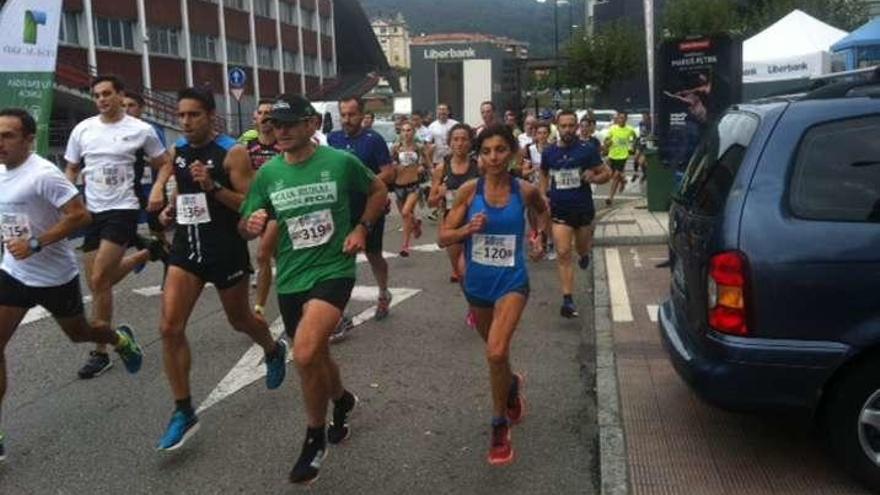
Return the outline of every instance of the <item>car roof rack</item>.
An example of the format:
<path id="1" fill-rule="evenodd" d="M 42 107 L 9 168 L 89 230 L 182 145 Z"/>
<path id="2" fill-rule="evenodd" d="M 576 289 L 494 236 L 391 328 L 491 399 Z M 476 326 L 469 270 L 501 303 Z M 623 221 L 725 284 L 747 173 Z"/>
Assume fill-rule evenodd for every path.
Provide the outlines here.
<path id="1" fill-rule="evenodd" d="M 815 84 L 820 85 L 804 95 L 802 100 L 833 99 L 851 97 L 880 97 L 880 66 L 820 76 L 813 79 Z"/>

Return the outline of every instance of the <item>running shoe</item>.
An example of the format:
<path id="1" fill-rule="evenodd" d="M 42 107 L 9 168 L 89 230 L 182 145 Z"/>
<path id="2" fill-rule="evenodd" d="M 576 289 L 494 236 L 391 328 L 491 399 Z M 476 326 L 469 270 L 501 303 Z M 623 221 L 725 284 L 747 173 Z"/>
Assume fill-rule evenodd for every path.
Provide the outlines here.
<path id="1" fill-rule="evenodd" d="M 476 328 L 476 318 L 474 313 L 473 310 L 468 310 L 465 321 L 467 326 L 472 329 Z"/>
<path id="2" fill-rule="evenodd" d="M 585 254 L 587 255 L 584 255 L 579 258 L 578 265 L 582 270 L 586 270 L 589 266 L 590 262 L 590 258 L 589 254 Z"/>
<path id="3" fill-rule="evenodd" d="M 569 318 L 575 318 L 579 316 L 579 314 L 573 302 L 563 302 L 563 303 L 560 309 L 560 313 L 562 317 Z"/>
<path id="4" fill-rule="evenodd" d="M 610 199 L 606 199 L 605 201 L 605 205 L 607 206 L 611 206 L 612 204 L 612 200 Z"/>
<path id="5" fill-rule="evenodd" d="M 491 465 L 498 466 L 507 464 L 513 461 L 514 457 L 514 453 L 511 441 L 511 435 L 510 426 L 507 422 L 492 426 L 492 437 L 491 444 L 488 456 L 488 461 Z"/>
<path id="6" fill-rule="evenodd" d="M 318 479 L 320 467 L 327 455 L 327 449 L 325 444 L 317 439 L 312 438 L 307 435 L 307 437 L 303 444 L 300 456 L 293 467 L 289 475 L 289 479 L 291 483 L 304 484 L 310 484 Z"/>
<path id="7" fill-rule="evenodd" d="M 137 373 L 141 367 L 143 359 L 143 353 L 142 349 L 137 342 L 130 327 L 126 325 L 122 325 L 117 328 L 116 332 L 120 340 L 116 350 L 124 364 L 127 371 L 131 374 Z"/>
<path id="8" fill-rule="evenodd" d="M 408 246 L 404 246 L 400 251 L 399 253 L 400 257 L 407 258 L 405 257 L 409 257 L 410 253 L 410 250 Z"/>
<path id="9" fill-rule="evenodd" d="M 157 450 L 168 451 L 175 450 L 183 446 L 184 443 L 198 431 L 199 427 L 198 418 L 194 412 L 188 414 L 180 410 L 176 410 L 172 416 L 165 433 L 157 445 Z"/>
<path id="10" fill-rule="evenodd" d="M 507 416 L 511 424 L 515 425 L 521 422 L 525 415 L 525 398 L 523 393 L 524 383 L 524 377 L 519 373 L 513 373 L 513 378 L 508 396 L 507 405 Z"/>
<path id="11" fill-rule="evenodd" d="M 456 283 L 456 284 L 460 282 L 460 278 L 458 274 L 454 273 L 452 274 L 451 274 L 449 279 L 450 283 Z"/>
<path id="12" fill-rule="evenodd" d="M 434 209 L 428 214 L 426 218 L 431 221 L 434 222 L 438 221 L 439 217 L 439 209 Z"/>
<path id="13" fill-rule="evenodd" d="M 388 315 L 392 299 L 392 295 L 390 291 L 386 290 L 381 293 L 378 299 L 377 306 L 375 314 L 376 321 L 385 319 Z"/>
<path id="14" fill-rule="evenodd" d="M 332 344 L 337 343 L 347 338 L 348 334 L 354 327 L 352 319 L 350 317 L 343 315 L 340 319 L 334 331 L 329 338 L 329 343 Z"/>
<path id="15" fill-rule="evenodd" d="M 6 458 L 4 444 L 5 437 L 1 432 L 0 435 L 0 462 L 5 461 Z"/>
<path id="16" fill-rule="evenodd" d="M 269 390 L 277 389 L 284 381 L 286 374 L 288 350 L 288 344 L 283 337 L 276 340 L 276 349 L 272 356 L 266 356 L 266 366 L 267 370 L 266 379 L 266 385 Z"/>
<path id="17" fill-rule="evenodd" d="M 414 221 L 413 233 L 414 237 L 418 240 L 422 235 L 422 222 L 419 218 Z"/>
<path id="18" fill-rule="evenodd" d="M 146 241 L 145 248 L 149 251 L 150 257 L 150 261 L 162 261 L 163 263 L 167 263 L 170 253 L 169 246 L 163 240 L 156 238 L 151 238 Z"/>
<path id="19" fill-rule="evenodd" d="M 96 351 L 91 351 L 87 362 L 78 372 L 78 376 L 82 379 L 90 379 L 101 375 L 112 367 L 112 363 L 107 353 Z"/>
<path id="20" fill-rule="evenodd" d="M 348 423 L 348 417 L 358 404 L 359 400 L 356 395 L 346 390 L 343 395 L 338 401 L 334 401 L 333 419 L 327 430 L 327 440 L 332 444 L 338 444 L 347 439 L 351 433 L 351 429 Z"/>

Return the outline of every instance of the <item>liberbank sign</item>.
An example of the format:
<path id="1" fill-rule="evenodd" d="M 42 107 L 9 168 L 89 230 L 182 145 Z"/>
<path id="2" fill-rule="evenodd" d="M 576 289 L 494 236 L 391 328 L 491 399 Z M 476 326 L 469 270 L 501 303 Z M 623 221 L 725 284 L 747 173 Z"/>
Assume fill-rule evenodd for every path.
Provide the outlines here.
<path id="1" fill-rule="evenodd" d="M 477 54 L 476 49 L 472 47 L 461 48 L 463 49 L 449 48 L 442 49 L 428 48 L 423 49 L 423 58 L 426 60 L 458 60 L 476 58 Z"/>

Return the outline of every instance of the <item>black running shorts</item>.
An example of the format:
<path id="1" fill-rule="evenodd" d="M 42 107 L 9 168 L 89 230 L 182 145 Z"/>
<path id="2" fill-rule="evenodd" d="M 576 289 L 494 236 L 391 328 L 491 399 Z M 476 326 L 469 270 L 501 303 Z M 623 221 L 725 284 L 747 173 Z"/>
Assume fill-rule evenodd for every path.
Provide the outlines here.
<path id="1" fill-rule="evenodd" d="M 248 277 L 253 272 L 247 252 L 237 256 L 228 256 L 225 260 L 219 258 L 215 261 L 208 263 L 198 263 L 181 254 L 172 250 L 168 263 L 171 266 L 176 266 L 196 276 L 206 282 L 210 282 L 219 290 L 225 290 L 238 284 L 243 278 Z"/>
<path id="2" fill-rule="evenodd" d="M 80 286 L 79 276 L 75 276 L 71 281 L 59 286 L 47 287 L 32 287 L 24 284 L 4 271 L 0 270 L 0 306 L 14 307 L 29 309 L 38 305 L 44 307 L 54 318 L 68 318 L 82 315 L 84 311 Z"/>
<path id="3" fill-rule="evenodd" d="M 308 291 L 286 294 L 278 294 L 279 308 L 286 332 L 292 339 L 295 335 L 297 327 L 302 315 L 304 304 L 313 299 L 318 299 L 328 303 L 343 311 L 349 300 L 356 281 L 352 278 L 338 278 L 319 282 Z"/>
<path id="4" fill-rule="evenodd" d="M 106 240 L 123 247 L 127 247 L 133 245 L 136 239 L 138 218 L 140 214 L 138 210 L 110 210 L 92 214 L 93 221 L 85 230 L 82 248 L 83 252 L 89 252 L 97 250 L 102 240 Z"/>
<path id="5" fill-rule="evenodd" d="M 551 216 L 553 223 L 565 225 L 575 229 L 591 225 L 595 215 L 594 210 L 568 210 L 557 208 L 551 208 Z"/>

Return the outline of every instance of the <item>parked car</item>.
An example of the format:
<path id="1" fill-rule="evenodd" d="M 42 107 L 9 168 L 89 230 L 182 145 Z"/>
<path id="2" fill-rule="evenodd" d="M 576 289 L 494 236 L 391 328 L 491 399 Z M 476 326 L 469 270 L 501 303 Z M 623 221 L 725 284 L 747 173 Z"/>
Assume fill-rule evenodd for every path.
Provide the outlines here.
<path id="1" fill-rule="evenodd" d="M 664 346 L 677 372 L 701 397 L 724 408 L 749 411 L 794 410 L 809 413 L 822 428 L 834 455 L 858 478 L 875 489 L 880 488 L 880 77 L 868 81 L 840 83 L 794 98 L 732 107 L 711 129 L 694 154 L 670 211 L 670 246 L 672 266 L 670 297 L 659 309 L 659 326 Z"/>
<path id="2" fill-rule="evenodd" d="M 390 120 L 375 119 L 371 128 L 381 136 L 382 136 L 389 148 L 391 148 L 398 138 L 394 122 Z"/>

